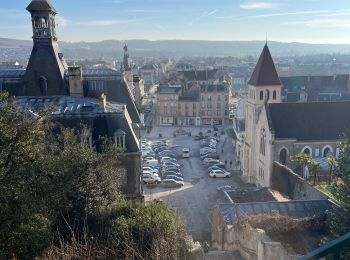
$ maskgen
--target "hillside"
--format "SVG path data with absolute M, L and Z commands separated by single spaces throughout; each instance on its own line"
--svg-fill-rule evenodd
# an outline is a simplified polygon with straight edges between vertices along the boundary
M 159 57 L 203 56 L 244 56 L 248 55 L 257 56 L 260 52 L 264 42 L 260 41 L 204 41 L 182 40 L 162 40 L 158 41 L 138 40 L 129 40 L 127 43 L 132 53 L 132 56 Z M 87 54 L 93 57 L 119 57 L 122 53 L 122 47 L 125 42 L 116 40 L 107 40 L 99 42 L 60 42 L 60 46 L 63 52 L 76 58 L 83 57 Z M 333 44 L 316 44 L 294 43 L 268 42 L 272 53 L 277 56 L 315 54 L 332 53 L 350 53 L 350 44 L 341 44 L 337 45 Z M 0 50 L 6 48 L 29 48 L 33 45 L 31 40 L 17 40 L 0 38 Z

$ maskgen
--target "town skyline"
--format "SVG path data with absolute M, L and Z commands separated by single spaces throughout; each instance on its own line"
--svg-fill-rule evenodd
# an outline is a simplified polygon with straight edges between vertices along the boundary
M 51 0 L 58 12 L 57 20 L 59 41 L 77 42 L 84 41 L 93 42 L 105 40 L 130 40 L 135 39 L 158 40 L 198 40 L 221 41 L 242 41 L 265 40 L 266 36 L 269 41 L 315 43 L 328 43 L 339 44 L 350 43 L 350 18 L 350 3 L 343 0 L 336 0 L 331 2 L 322 0 L 293 1 L 289 0 L 259 1 L 233 1 L 223 0 L 218 3 L 207 0 L 201 1 L 169 0 L 165 1 L 157 0 L 145 0 L 141 2 L 133 0 L 121 0 L 87 1 L 77 0 L 73 2 L 66 0 L 59 1 Z M 28 24 L 28 14 L 25 9 L 29 1 L 25 0 L 16 0 L 0 4 L 0 22 L 5 25 L 0 27 L 0 35 L 5 38 L 9 38 L 25 40 L 31 37 L 31 28 Z

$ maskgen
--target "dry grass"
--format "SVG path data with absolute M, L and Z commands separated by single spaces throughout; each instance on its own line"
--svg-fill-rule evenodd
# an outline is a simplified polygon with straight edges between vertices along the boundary
M 246 216 L 240 219 L 237 225 L 248 225 L 254 228 L 258 228 L 264 230 L 271 240 L 281 242 L 282 244 L 289 253 L 304 254 L 313 250 L 328 241 L 329 241 L 328 228 L 326 224 L 326 220 L 324 216 L 317 216 L 310 218 L 295 219 L 290 217 L 277 214 L 267 214 L 263 215 L 256 215 Z

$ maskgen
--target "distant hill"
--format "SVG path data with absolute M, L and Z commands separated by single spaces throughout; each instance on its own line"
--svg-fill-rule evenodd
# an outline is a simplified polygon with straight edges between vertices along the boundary
M 265 43 L 261 41 L 204 41 L 182 40 L 161 40 L 157 41 L 139 40 L 129 40 L 127 42 L 131 56 L 160 57 L 202 56 L 245 56 L 250 55 L 254 56 L 259 55 L 263 46 Z M 67 57 L 73 58 L 88 57 L 110 57 L 121 58 L 124 41 L 109 40 L 98 42 L 60 42 L 60 47 Z M 316 44 L 294 43 L 269 42 L 269 46 L 273 55 L 278 56 L 294 55 L 343 53 L 350 54 L 350 44 Z M 6 48 L 29 48 L 33 45 L 31 40 L 17 40 L 0 38 L 0 50 Z

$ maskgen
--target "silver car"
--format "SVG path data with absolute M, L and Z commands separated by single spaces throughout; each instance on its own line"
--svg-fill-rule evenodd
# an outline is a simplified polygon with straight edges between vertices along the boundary
M 178 181 L 171 179 L 167 179 L 163 180 L 161 184 L 163 186 L 161 187 L 170 188 L 182 188 L 180 187 L 184 186 L 184 182 Z

